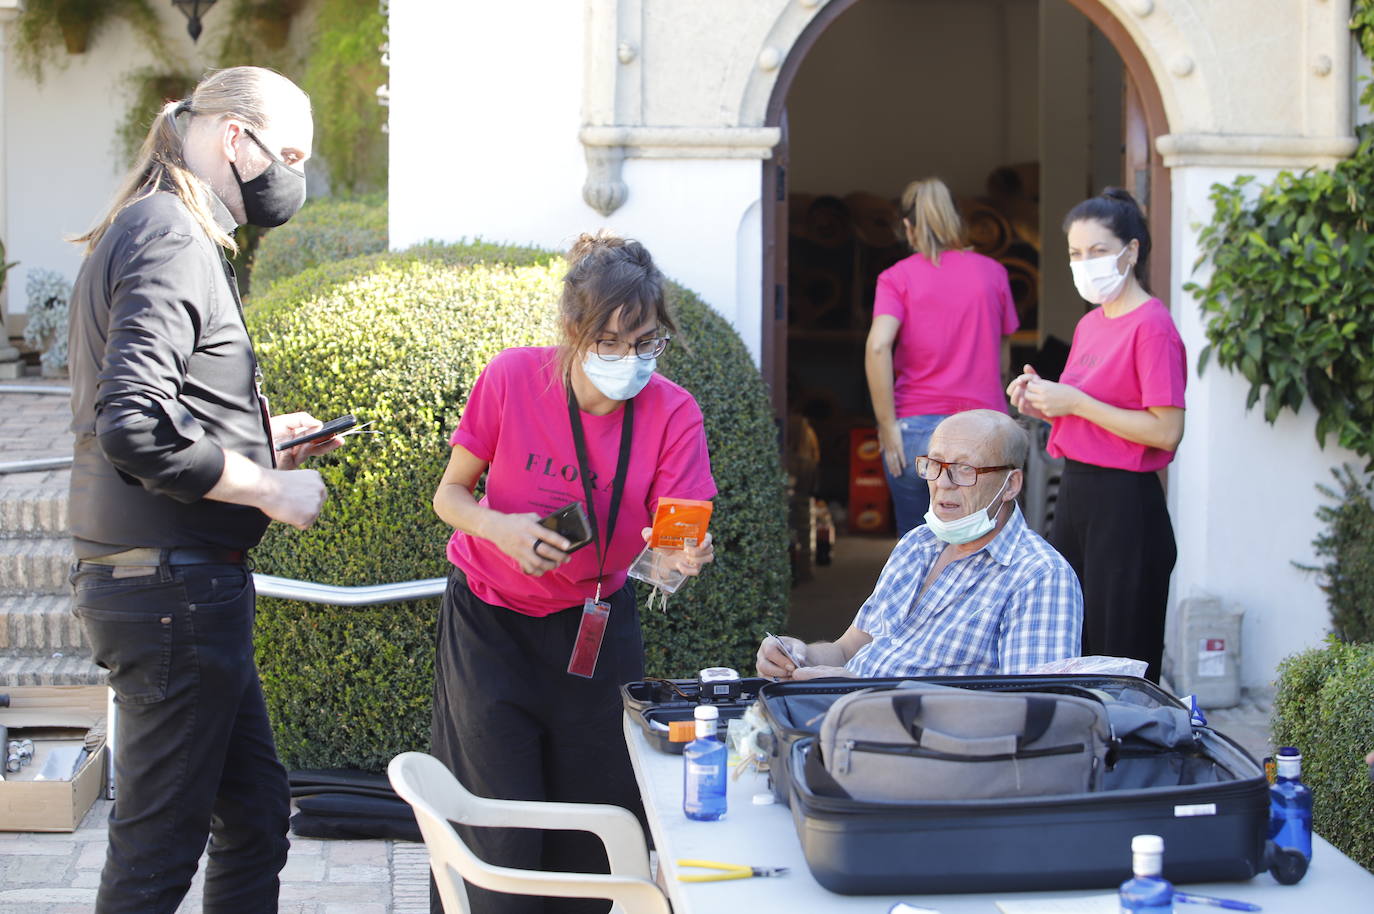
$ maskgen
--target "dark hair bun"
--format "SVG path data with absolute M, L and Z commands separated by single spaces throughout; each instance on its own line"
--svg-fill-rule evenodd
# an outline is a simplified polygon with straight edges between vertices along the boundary
M 1139 209 L 1139 203 L 1130 192 L 1120 187 L 1106 187 L 1101 194 L 1102 197 L 1131 205 Z

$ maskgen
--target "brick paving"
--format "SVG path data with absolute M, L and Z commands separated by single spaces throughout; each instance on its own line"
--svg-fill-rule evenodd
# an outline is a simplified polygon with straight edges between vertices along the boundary
M 280 911 L 284 914 L 428 914 L 428 864 L 423 846 L 407 842 L 320 840 L 292 836 L 287 865 L 281 875 Z M 0 832 L 0 914 L 87 914 L 92 908 L 105 852 L 110 801 L 98 800 L 75 832 L 47 834 Z M 0 391 L 0 462 L 70 455 L 72 446 L 68 400 L 65 396 L 46 394 L 11 394 Z M 17 497 L 65 497 L 70 472 L 58 470 L 0 475 L 0 502 Z M 199 914 L 205 858 L 179 914 Z M 16 384 L 60 387 L 67 383 L 27 378 L 13 382 L 0 382 L 0 388 Z M 4 523 L 23 523 L 0 514 Z M 0 631 L 0 654 L 6 643 Z

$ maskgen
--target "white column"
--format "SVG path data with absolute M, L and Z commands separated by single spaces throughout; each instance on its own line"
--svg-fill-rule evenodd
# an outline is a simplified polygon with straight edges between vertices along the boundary
M 8 64 L 5 53 L 9 40 L 9 27 L 22 10 L 23 0 L 0 0 L 0 240 L 7 241 L 12 237 L 8 217 L 5 183 L 7 134 L 6 127 L 6 75 Z M 7 282 L 0 290 L 0 378 L 16 378 L 22 376 L 22 365 L 19 360 L 20 352 L 8 343 L 10 306 L 8 302 L 17 298 L 19 293 L 12 288 L 15 283 Z

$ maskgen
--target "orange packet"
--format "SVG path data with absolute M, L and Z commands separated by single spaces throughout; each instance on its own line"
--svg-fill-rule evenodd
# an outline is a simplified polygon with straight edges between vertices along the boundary
M 680 550 L 686 547 L 699 545 L 706 535 L 713 504 L 707 501 L 663 497 L 659 499 L 648 545 L 656 549 Z

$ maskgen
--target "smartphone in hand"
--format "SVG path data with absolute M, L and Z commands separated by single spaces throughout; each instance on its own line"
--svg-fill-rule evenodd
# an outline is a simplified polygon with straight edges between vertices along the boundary
M 570 554 L 592 542 L 592 533 L 588 516 L 582 502 L 574 502 L 542 518 L 539 523 L 570 541 L 570 545 L 565 551 Z
M 353 428 L 358 424 L 356 418 L 350 414 L 346 414 L 326 423 L 319 429 L 275 445 L 275 450 L 279 452 L 307 443 L 332 437 Z

